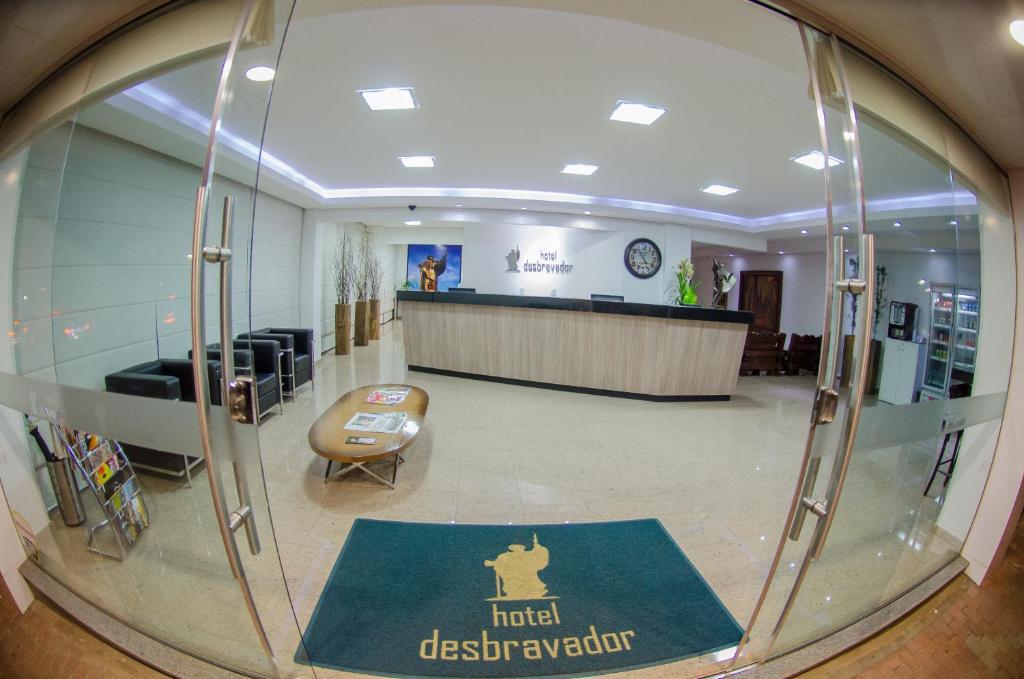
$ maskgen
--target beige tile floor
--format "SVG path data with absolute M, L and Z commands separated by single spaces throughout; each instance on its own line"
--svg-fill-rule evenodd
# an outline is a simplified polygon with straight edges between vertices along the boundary
M 354 519 L 360 517 L 439 522 L 532 523 L 658 517 L 742 626 L 746 625 L 761 591 L 785 521 L 804 445 L 814 381 L 807 377 L 741 377 L 737 395 L 728 403 L 655 403 L 526 388 L 405 371 L 400 322 L 386 325 L 382 339 L 345 357 L 325 356 L 318 365 L 315 389 L 306 386 L 259 429 L 258 452 L 253 441 L 243 452 L 264 548 L 259 556 L 249 556 L 243 537 L 238 540 L 255 599 L 280 666 L 301 676 L 350 676 L 345 673 L 297 666 L 290 659 Z M 153 526 L 123 563 L 99 558 L 84 551 L 82 528 L 67 529 L 58 522 L 40 539 L 44 567 L 88 598 L 161 639 L 237 668 L 267 672 L 238 588 L 227 566 L 203 470 L 192 487 L 150 475 L 142 480 L 153 514 Z M 939 504 L 920 495 L 935 455 L 931 443 L 857 454 L 849 483 L 825 559 L 805 582 L 782 644 L 802 642 L 872 607 L 945 562 L 953 552 L 936 536 L 933 523 Z M 389 490 L 358 473 L 324 484 L 324 462 L 307 448 L 306 433 L 317 416 L 352 387 L 377 382 L 407 382 L 425 388 L 432 398 L 425 427 L 405 456 L 396 490 Z M 759 637 L 780 608 L 808 539 L 808 529 L 799 543 L 789 543 L 755 633 Z M 711 657 L 633 672 L 637 676 L 684 676 L 714 670 Z M 230 473 L 222 471 L 232 499 Z

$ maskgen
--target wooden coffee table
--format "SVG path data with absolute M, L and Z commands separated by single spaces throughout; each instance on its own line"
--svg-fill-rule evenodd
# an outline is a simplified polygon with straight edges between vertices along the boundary
M 429 398 L 424 390 L 410 385 L 394 384 L 378 384 L 361 387 L 349 392 L 339 399 L 316 420 L 308 432 L 309 446 L 319 455 L 327 459 L 324 483 L 330 479 L 332 464 L 337 461 L 342 467 L 334 476 L 341 476 L 358 468 L 390 488 L 395 488 L 398 465 L 402 460 L 401 453 L 413 440 L 419 432 L 426 414 Z M 345 424 L 358 412 L 372 413 L 397 411 L 407 413 L 408 418 L 401 430 L 393 434 L 345 430 Z M 396 405 L 371 404 L 365 401 L 373 390 L 388 388 L 402 388 L 409 387 L 411 391 L 402 402 Z M 389 481 L 370 470 L 364 465 L 389 457 L 394 457 L 393 478 Z M 376 438 L 375 444 L 346 444 L 346 439 L 353 436 Z

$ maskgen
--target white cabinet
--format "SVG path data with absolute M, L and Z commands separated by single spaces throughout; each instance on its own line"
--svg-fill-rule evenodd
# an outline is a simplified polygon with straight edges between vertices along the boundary
M 926 345 L 917 343 L 886 338 L 884 342 L 884 350 L 882 361 L 879 400 L 898 405 L 912 403 L 916 392 L 920 387 L 924 365 Z

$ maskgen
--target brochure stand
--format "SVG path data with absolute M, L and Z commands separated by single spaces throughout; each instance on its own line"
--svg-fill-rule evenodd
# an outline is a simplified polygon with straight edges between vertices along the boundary
M 123 560 L 129 549 L 135 545 L 141 534 L 149 525 L 150 520 L 149 511 L 134 471 L 121 446 L 118 442 L 50 423 L 51 429 L 55 441 L 65 448 L 93 492 L 106 518 L 98 524 L 87 529 L 86 545 L 89 551 L 114 560 Z M 104 528 L 110 528 L 119 549 L 119 554 L 106 551 L 97 546 L 97 533 Z

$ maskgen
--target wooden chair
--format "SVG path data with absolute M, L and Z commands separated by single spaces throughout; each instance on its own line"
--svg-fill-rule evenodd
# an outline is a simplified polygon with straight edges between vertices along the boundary
M 802 369 L 816 375 L 819 367 L 822 336 L 792 334 L 790 339 L 789 348 L 786 354 L 786 373 L 790 375 L 799 375 Z
M 781 374 L 785 373 L 785 349 L 786 333 L 766 333 L 750 331 L 747 336 L 740 367 L 740 373 L 747 375 L 763 371 L 768 373 Z

